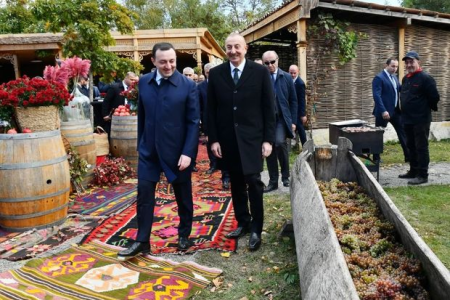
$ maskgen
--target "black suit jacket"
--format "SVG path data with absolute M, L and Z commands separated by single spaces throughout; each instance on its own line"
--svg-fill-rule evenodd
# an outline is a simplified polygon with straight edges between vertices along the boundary
M 106 97 L 104 99 L 102 106 L 102 116 L 104 117 L 109 115 L 113 109 L 117 108 L 120 105 L 124 105 L 125 103 L 125 97 L 119 94 L 124 91 L 124 87 L 121 81 L 120 83 L 116 83 L 114 84 L 108 89 Z
M 294 83 L 296 91 L 298 103 L 298 107 L 297 122 L 296 121 L 297 127 L 301 124 L 302 124 L 301 117 L 307 116 L 306 115 L 306 109 L 305 88 L 305 84 L 303 80 L 298 76 Z
M 262 147 L 263 142 L 273 143 L 275 139 L 275 128 L 276 128 L 273 85 L 267 68 L 246 59 L 245 67 L 236 86 L 231 76 L 230 62 L 226 62 L 212 69 L 209 76 L 207 100 L 208 120 L 208 137 L 210 143 L 220 142 L 223 158 L 220 162 L 219 168 L 242 173 L 246 175 L 258 173 L 263 170 Z

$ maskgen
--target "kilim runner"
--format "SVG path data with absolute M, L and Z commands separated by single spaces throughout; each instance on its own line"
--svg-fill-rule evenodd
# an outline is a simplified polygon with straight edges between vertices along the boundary
M 99 221 L 100 220 L 88 217 L 69 217 L 62 225 L 36 230 L 31 230 L 26 232 L 14 233 L 4 237 L 9 237 L 9 239 L 1 240 L 0 243 L 0 258 L 12 261 L 22 260 L 34 257 L 39 254 L 43 253 L 63 243 L 63 242 L 76 236 L 85 234 L 89 232 L 98 225 Z
M 69 213 L 74 213 L 93 216 L 108 216 L 122 210 L 127 207 L 132 203 L 136 201 L 137 192 L 136 183 L 122 183 L 118 185 L 110 187 L 97 187 L 89 189 L 85 194 L 78 196 L 74 195 L 74 199 L 71 199 L 69 206 Z
M 221 171 L 210 174 L 204 172 L 210 167 L 205 146 L 200 145 L 197 160 L 197 167 L 200 171 L 192 173 L 194 209 L 193 226 L 190 237 L 193 244 L 185 253 L 206 249 L 216 249 L 226 251 L 236 251 L 236 240 L 228 239 L 224 236 L 235 229 L 237 225 L 232 206 L 230 190 L 222 190 Z M 157 189 L 154 219 L 150 241 L 152 254 L 165 253 L 177 253 L 178 233 L 177 228 L 179 221 L 177 206 L 171 185 L 162 177 Z M 94 240 L 99 240 L 108 244 L 123 247 L 127 247 L 133 242 L 137 232 L 136 204 L 133 205 L 121 212 L 107 219 L 84 239 L 83 243 L 88 243 Z
M 149 299 L 187 299 L 208 285 L 211 281 L 222 273 L 220 269 L 207 268 L 190 261 L 179 263 L 148 255 L 144 256 L 140 255 L 124 262 L 116 260 L 117 254 L 120 248 L 98 242 L 77 247 L 73 247 L 56 255 L 46 258 L 33 259 L 19 270 L 9 271 L 0 274 L 0 299 L 85 300 Z

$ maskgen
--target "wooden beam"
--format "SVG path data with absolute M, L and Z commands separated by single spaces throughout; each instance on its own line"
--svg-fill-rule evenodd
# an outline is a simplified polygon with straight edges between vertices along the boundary
M 349 11 L 363 14 L 367 14 L 383 16 L 388 17 L 394 17 L 406 19 L 408 18 L 412 20 L 416 20 L 446 24 L 450 24 L 450 19 L 422 15 L 403 12 L 397 12 L 367 8 L 353 6 L 337 4 L 335 3 L 319 2 L 318 7 L 320 7 L 342 11 Z M 362 19 L 365 16 L 361 16 Z
M 16 54 L 13 54 L 13 65 L 16 79 L 20 78 L 20 76 L 19 63 L 18 58 Z
M 399 39 L 398 44 L 399 42 L 399 66 L 398 70 L 399 80 L 401 81 L 404 76 L 404 69 L 405 65 L 403 60 L 402 62 L 402 58 L 404 57 L 405 53 L 405 27 L 399 27 L 399 31 L 398 33 Z
M 297 21 L 297 40 L 298 38 L 297 45 L 297 52 L 299 71 L 299 75 L 301 79 L 305 82 L 306 85 L 307 81 L 307 64 L 306 49 L 307 45 L 306 34 L 306 19 L 302 19 Z
M 252 35 L 255 31 L 257 31 L 262 28 L 268 26 L 273 26 L 273 23 L 278 19 L 289 13 L 293 10 L 298 10 L 298 14 L 299 14 L 300 8 L 300 1 L 302 0 L 296 0 L 291 2 L 277 11 L 265 18 L 255 24 L 242 32 L 241 33 L 244 37 Z M 247 42 L 252 42 L 247 40 L 248 39 L 246 38 Z

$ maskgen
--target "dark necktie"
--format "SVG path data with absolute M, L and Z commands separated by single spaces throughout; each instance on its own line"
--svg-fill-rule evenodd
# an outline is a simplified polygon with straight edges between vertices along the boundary
M 240 69 L 236 68 L 232 71 L 234 72 L 233 79 L 234 82 L 236 86 L 239 80 L 239 73 L 238 75 L 239 70 Z

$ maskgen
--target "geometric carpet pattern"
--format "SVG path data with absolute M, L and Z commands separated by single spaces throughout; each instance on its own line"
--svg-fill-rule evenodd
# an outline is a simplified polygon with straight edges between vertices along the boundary
M 208 285 L 215 278 L 223 272 L 218 269 L 204 267 L 189 261 L 180 263 L 148 255 L 139 255 L 125 262 L 117 260 L 117 253 L 121 248 L 95 241 L 81 246 L 76 246 L 50 257 L 31 260 L 19 270 L 9 271 L 0 274 L 0 299 L 27 299 L 60 300 L 68 299 L 75 300 L 83 299 L 87 300 L 106 299 L 112 300 L 123 299 L 159 299 L 163 300 L 176 299 L 187 299 Z
M 69 213 L 73 213 L 94 216 L 108 216 L 121 210 L 127 207 L 132 203 L 136 201 L 137 191 L 137 187 L 136 183 L 125 183 L 125 182 L 118 185 L 109 187 L 98 187 L 87 189 L 83 195 L 77 196 L 69 202 Z
M 199 171 L 192 174 L 194 212 L 193 225 L 189 240 L 194 244 L 184 254 L 206 249 L 216 249 L 224 251 L 236 251 L 236 240 L 225 238 L 225 235 L 232 231 L 237 227 L 232 204 L 230 190 L 222 190 L 221 171 L 210 174 L 205 173 L 209 166 L 205 146 L 200 145 L 197 160 L 197 167 Z M 177 209 L 177 205 L 171 185 L 166 180 L 163 175 L 157 186 L 152 234 L 150 238 L 151 248 L 151 253 L 155 254 L 164 253 L 177 253 L 179 219 Z M 110 217 L 97 227 L 84 239 L 83 243 L 89 243 L 96 239 L 108 244 L 127 248 L 134 240 L 137 234 L 136 202 L 134 204 L 122 211 Z

